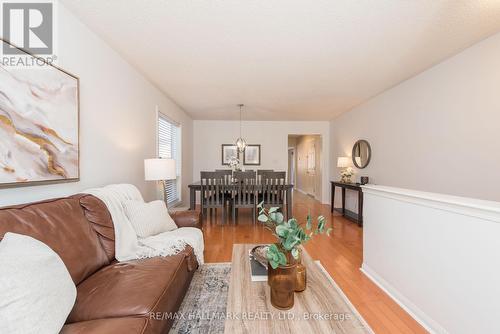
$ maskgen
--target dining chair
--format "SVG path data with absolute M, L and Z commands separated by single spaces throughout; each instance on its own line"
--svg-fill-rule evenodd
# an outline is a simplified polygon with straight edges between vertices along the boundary
M 289 218 L 286 213 L 285 206 L 286 191 L 285 187 L 286 183 L 286 172 L 282 171 L 274 171 L 270 172 L 262 172 L 262 183 L 260 196 L 259 201 L 263 201 L 265 207 L 279 207 L 282 213 L 286 216 L 286 221 Z M 286 203 L 288 206 L 291 203 Z
M 269 169 L 260 169 L 258 170 L 257 171 L 257 184 L 261 184 L 262 182 L 262 174 L 265 173 L 269 172 L 273 172 L 275 170 Z
M 210 209 L 211 213 L 213 209 L 221 209 L 222 223 L 225 223 L 225 205 L 226 193 L 228 189 L 228 185 L 225 181 L 225 174 L 222 172 L 215 172 L 203 171 L 200 172 L 201 188 L 201 207 L 202 217 L 205 218 L 207 214 L 207 209 Z M 214 212 L 217 214 L 217 211 Z
M 263 175 L 267 173 L 274 172 L 274 170 L 270 169 L 260 169 L 262 170 L 257 170 L 257 183 L 260 187 L 260 189 L 258 192 L 258 203 L 262 202 L 264 199 L 264 197 L 265 187 L 263 186 L 265 182 L 264 179 Z
M 225 185 L 230 185 L 232 184 L 233 172 L 231 169 L 216 169 L 215 171 L 223 174 L 224 180 Z M 226 190 L 226 195 L 225 199 L 226 209 L 228 206 L 231 210 L 232 204 L 232 199 L 230 195 L 228 187 L 226 187 L 227 191 Z
M 233 187 L 232 204 L 232 213 L 233 223 L 236 223 L 237 210 L 241 208 L 248 208 L 252 209 L 252 220 L 254 224 L 256 221 L 256 204 L 257 206 L 256 198 L 256 179 L 255 172 L 251 171 L 235 171 L 233 175 L 234 183 Z
M 219 173 L 223 174 L 224 178 L 226 182 L 226 184 L 230 184 L 232 180 L 232 176 L 233 172 L 231 169 L 216 169 L 215 172 L 219 172 Z

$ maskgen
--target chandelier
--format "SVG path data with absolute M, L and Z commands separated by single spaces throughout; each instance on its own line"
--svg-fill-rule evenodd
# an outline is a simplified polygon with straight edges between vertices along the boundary
M 237 106 L 239 107 L 240 125 L 240 132 L 239 137 L 236 141 L 236 145 L 238 149 L 239 152 L 243 152 L 245 149 L 247 145 L 246 141 L 242 138 L 242 110 L 244 106 L 244 104 L 238 104 Z

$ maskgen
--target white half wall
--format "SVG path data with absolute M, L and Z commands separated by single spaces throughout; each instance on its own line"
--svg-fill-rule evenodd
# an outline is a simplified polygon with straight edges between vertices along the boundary
M 336 157 L 351 155 L 352 145 L 359 139 L 366 139 L 370 142 L 373 153 L 370 165 L 364 170 L 356 170 L 358 180 L 360 175 L 369 176 L 372 183 L 497 201 L 500 201 L 500 180 L 498 173 L 500 158 L 498 143 L 500 124 L 500 32 L 424 72 L 377 96 L 367 102 L 331 121 L 331 179 L 338 179 L 339 170 L 336 166 Z M 348 198 L 347 208 L 356 210 L 356 198 Z M 337 193 L 337 205 L 340 206 L 340 197 Z
M 59 66 L 80 78 L 80 167 L 81 181 L 77 183 L 70 183 L 28 187 L 0 189 L 0 206 L 21 203 L 73 194 L 88 188 L 114 183 L 132 183 L 139 187 L 146 199 L 150 200 L 156 197 L 155 184 L 144 181 L 143 168 L 143 159 L 156 156 L 156 106 L 166 115 L 181 124 L 182 132 L 182 183 L 183 199 L 186 204 L 189 194 L 186 185 L 192 181 L 192 120 L 186 113 L 147 80 L 118 54 L 77 19 L 59 2 L 58 9 L 58 31 L 56 35 L 59 39 L 57 53 Z
M 432 333 L 500 333 L 500 325 L 498 321 L 500 293 L 500 241 L 500 203 L 382 186 L 364 186 L 365 195 L 363 239 L 363 271 L 426 328 Z
M 283 121 L 243 121 L 243 136 L 249 144 L 261 144 L 261 166 L 244 166 L 248 169 L 271 169 L 283 171 L 288 171 L 288 135 L 321 135 L 323 144 L 320 164 L 322 173 L 322 194 L 321 198 L 323 203 L 329 203 L 329 155 L 330 149 L 329 122 L 323 121 L 305 122 Z M 233 144 L 239 135 L 239 121 L 194 120 L 193 125 L 194 136 L 193 163 L 193 180 L 198 181 L 200 177 L 200 171 L 229 168 L 221 164 L 221 144 Z

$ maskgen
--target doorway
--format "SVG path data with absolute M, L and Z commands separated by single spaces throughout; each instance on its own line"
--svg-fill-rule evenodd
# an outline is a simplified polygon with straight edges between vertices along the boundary
M 322 187 L 322 172 L 321 168 L 322 136 L 313 134 L 303 134 L 299 135 L 288 135 L 288 166 L 289 182 L 294 183 L 294 188 L 300 192 L 310 196 L 321 201 Z

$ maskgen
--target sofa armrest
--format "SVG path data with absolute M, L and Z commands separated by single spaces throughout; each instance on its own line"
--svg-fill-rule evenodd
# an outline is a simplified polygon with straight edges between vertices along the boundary
M 189 211 L 183 211 L 171 212 L 170 214 L 172 218 L 178 227 L 193 227 L 197 228 L 202 229 L 201 217 L 201 213 L 197 211 L 191 210 L 187 210 Z

